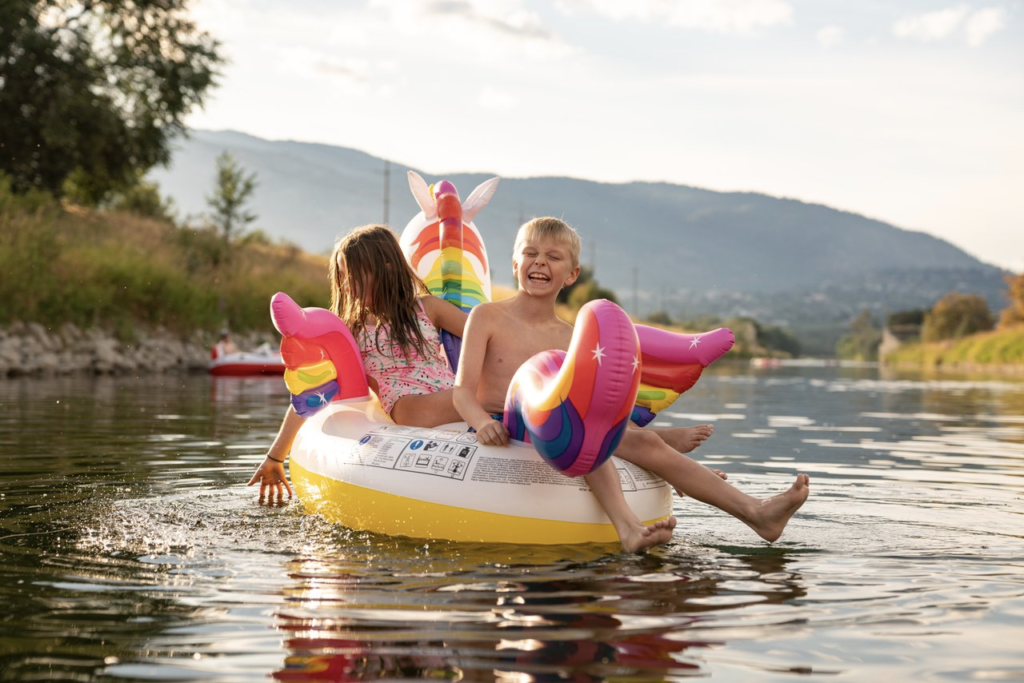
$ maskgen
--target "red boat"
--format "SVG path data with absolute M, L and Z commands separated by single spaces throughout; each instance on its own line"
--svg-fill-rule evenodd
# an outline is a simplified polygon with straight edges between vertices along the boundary
M 254 352 L 243 352 L 226 354 L 211 360 L 207 367 L 211 375 L 221 376 L 282 375 L 286 369 L 279 352 L 263 347 Z

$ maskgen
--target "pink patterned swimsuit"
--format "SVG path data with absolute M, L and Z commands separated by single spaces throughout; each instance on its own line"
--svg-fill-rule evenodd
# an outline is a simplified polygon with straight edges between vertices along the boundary
M 374 378 L 378 385 L 378 397 L 384 411 L 389 415 L 398 399 L 410 394 L 421 395 L 434 393 L 454 386 L 454 377 L 442 348 L 437 330 L 426 314 L 421 300 L 417 316 L 417 320 L 426 343 L 426 353 L 421 355 L 414 347 L 408 356 L 403 355 L 401 348 L 390 341 L 390 330 L 381 327 L 378 337 L 376 327 L 364 329 L 358 340 L 366 374 Z

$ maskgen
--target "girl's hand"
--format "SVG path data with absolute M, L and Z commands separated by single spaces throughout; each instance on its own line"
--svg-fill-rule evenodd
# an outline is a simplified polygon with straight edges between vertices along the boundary
M 259 500 L 261 504 L 265 502 L 282 504 L 284 500 L 283 490 L 287 490 L 288 498 L 292 498 L 293 494 L 285 474 L 284 464 L 273 459 L 268 456 L 258 468 L 247 485 L 251 486 L 258 482 L 260 485 Z
M 477 437 L 478 442 L 484 445 L 497 445 L 504 446 L 508 444 L 509 440 L 509 434 L 504 424 L 489 417 L 486 422 L 476 427 Z

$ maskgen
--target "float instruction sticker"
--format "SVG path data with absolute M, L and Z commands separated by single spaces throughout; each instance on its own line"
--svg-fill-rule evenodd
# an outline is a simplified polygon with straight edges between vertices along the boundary
M 425 474 L 459 480 L 464 479 L 470 463 L 478 448 L 475 435 L 463 432 L 404 427 L 395 425 L 383 425 L 363 435 L 349 453 L 348 463 Z

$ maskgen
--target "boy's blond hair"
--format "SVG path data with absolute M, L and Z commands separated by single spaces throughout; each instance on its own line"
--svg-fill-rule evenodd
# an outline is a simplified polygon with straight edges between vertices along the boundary
M 531 220 L 521 226 L 518 232 L 514 246 L 514 254 L 517 259 L 523 241 L 532 240 L 550 239 L 561 243 L 569 248 L 573 268 L 578 267 L 581 250 L 581 240 L 576 230 L 560 219 L 552 217 L 539 217 Z

